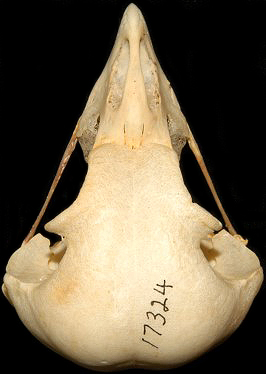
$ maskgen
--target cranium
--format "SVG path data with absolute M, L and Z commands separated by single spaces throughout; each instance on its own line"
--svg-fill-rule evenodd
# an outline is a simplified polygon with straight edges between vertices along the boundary
M 132 4 L 125 11 L 112 52 L 103 72 L 94 87 L 74 133 L 71 145 L 78 138 L 89 166 L 89 170 L 78 197 L 71 206 L 46 225 L 47 230 L 59 234 L 63 240 L 51 247 L 48 239 L 39 234 L 27 239 L 9 260 L 3 286 L 3 291 L 25 325 L 41 342 L 78 364 L 98 370 L 113 370 L 130 367 L 149 368 L 167 368 L 181 365 L 199 356 L 230 335 L 241 323 L 262 283 L 263 273 L 257 258 L 234 233 L 232 227 L 228 223 L 230 233 L 223 229 L 221 223 L 193 201 L 183 182 L 179 164 L 182 147 L 187 141 L 202 163 L 198 148 L 173 92 L 155 56 L 144 19 L 137 7 Z

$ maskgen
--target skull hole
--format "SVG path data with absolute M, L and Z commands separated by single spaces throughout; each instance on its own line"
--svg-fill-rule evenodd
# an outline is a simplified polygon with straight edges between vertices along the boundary
M 64 238 L 61 238 L 63 239 L 59 241 L 54 244 L 55 245 L 50 246 L 50 253 L 48 261 L 48 266 L 50 270 L 57 270 L 58 267 L 66 251 L 67 247 L 66 242 Z
M 208 262 L 210 266 L 215 267 L 217 262 L 217 257 L 221 254 L 217 249 L 213 248 L 211 240 L 202 240 L 200 244 L 200 248 L 201 248 L 203 254 Z
M 48 265 L 49 269 L 53 271 L 57 269 L 66 251 L 67 245 L 66 247 L 66 242 L 64 238 L 57 234 L 45 231 L 45 237 L 50 240 L 50 252 L 48 258 Z

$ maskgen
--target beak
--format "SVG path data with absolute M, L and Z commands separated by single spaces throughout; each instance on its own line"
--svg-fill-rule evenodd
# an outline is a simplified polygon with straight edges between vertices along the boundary
M 90 149 L 95 148 L 105 143 L 111 143 L 128 146 L 133 149 L 148 143 L 157 143 L 172 148 L 173 139 L 178 139 L 179 145 L 181 138 L 183 147 L 188 135 L 188 127 L 172 89 L 162 70 L 155 54 L 145 21 L 140 11 L 134 4 L 130 4 L 124 13 L 112 52 L 102 73 L 95 85 L 80 120 L 80 127 L 78 136 L 86 158 Z

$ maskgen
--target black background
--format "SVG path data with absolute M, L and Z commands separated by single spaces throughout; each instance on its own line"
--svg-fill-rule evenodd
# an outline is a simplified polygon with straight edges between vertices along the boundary
M 231 1 L 183 0 L 135 1 L 144 14 L 158 59 L 173 87 L 193 133 L 202 151 L 209 170 L 225 208 L 237 230 L 242 236 L 249 239 L 249 246 L 258 256 L 265 268 L 266 223 L 265 128 L 266 120 L 266 1 L 253 0 Z M 89 0 L 13 1 L 0 1 L 0 69 L 1 181 L 1 274 L 4 275 L 6 263 L 13 251 L 19 247 L 35 219 L 44 200 L 65 148 L 94 83 L 100 74 L 110 53 L 121 18 L 128 1 Z M 258 370 L 264 362 L 265 348 L 265 286 L 263 285 L 244 322 L 229 340 L 194 362 L 179 369 L 180 374 L 200 370 L 211 372 L 218 370 Z M 20 369 L 32 373 L 37 371 L 85 373 L 86 369 L 80 368 L 44 347 L 27 331 L 17 317 L 14 310 L 1 295 L 2 365 L 6 364 L 10 373 Z M 43 223 L 48 221 L 68 206 L 76 197 L 86 172 L 81 149 L 77 147 L 44 218 Z M 181 164 L 186 185 L 196 201 L 220 219 L 220 215 L 191 152 L 185 147 Z

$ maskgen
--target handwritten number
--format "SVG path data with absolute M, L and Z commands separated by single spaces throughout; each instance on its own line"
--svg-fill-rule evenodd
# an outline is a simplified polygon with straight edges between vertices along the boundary
M 157 321 L 161 320 L 161 324 L 163 327 L 166 323 L 166 318 L 160 313 L 155 314 L 151 311 L 147 311 L 146 314 L 147 319 L 150 320 L 150 316 L 152 316 L 154 321 L 159 322 Z M 166 284 L 166 279 L 165 281 L 164 279 L 163 284 L 155 284 L 157 285 L 155 286 L 159 288 L 152 288 L 160 294 L 165 296 L 167 287 L 168 288 L 173 288 L 173 286 L 168 284 Z M 160 336 L 163 334 L 159 332 L 149 325 L 144 323 L 143 328 L 143 335 L 148 335 L 152 334 L 152 332 Z M 151 305 L 158 304 L 162 306 L 163 308 L 163 312 L 167 312 L 170 310 L 169 309 L 166 305 L 168 299 L 166 297 L 163 302 L 156 300 L 151 301 Z M 147 340 L 142 337 L 142 341 L 157 349 L 160 348 L 154 344 L 148 340 Z M 150 334 L 147 333 L 149 328 L 151 330 Z
M 142 337 L 142 341 L 143 341 L 158 349 L 158 346 L 155 345 L 148 341 L 143 338 Z
M 166 305 L 166 301 L 168 300 L 166 297 L 163 303 L 159 301 L 152 301 L 151 303 L 152 307 L 155 303 L 159 304 L 163 306 L 163 311 L 165 312 L 169 311 L 169 309 Z
M 164 279 L 163 285 L 157 284 L 155 285 L 164 289 L 162 290 L 158 290 L 157 288 L 153 288 L 153 289 L 163 295 L 165 295 L 166 289 L 168 287 L 173 288 L 173 286 L 171 285 L 166 285 L 166 281 Z
M 161 314 L 160 313 L 154 314 L 153 312 L 149 311 L 150 312 L 146 312 L 146 315 L 148 319 L 150 319 L 149 316 L 151 314 L 153 316 L 154 320 L 157 320 L 158 315 L 162 320 L 163 318 L 163 322 L 162 325 L 165 325 L 166 321 L 165 317 Z
M 146 332 L 146 327 L 151 329 L 152 331 L 161 336 L 162 334 L 158 332 L 149 325 L 145 324 L 144 327 L 144 333 L 143 333 L 145 336 Z

